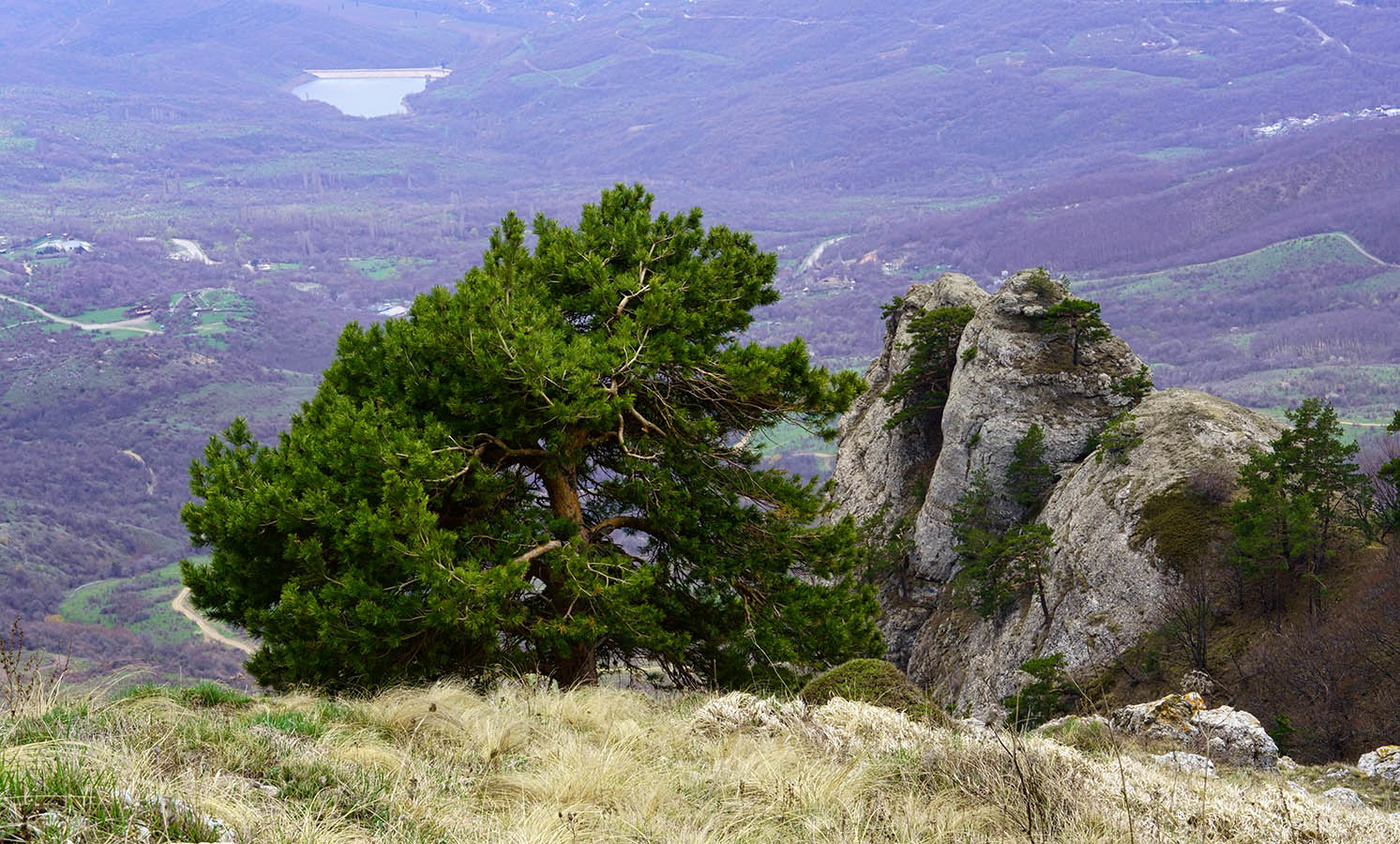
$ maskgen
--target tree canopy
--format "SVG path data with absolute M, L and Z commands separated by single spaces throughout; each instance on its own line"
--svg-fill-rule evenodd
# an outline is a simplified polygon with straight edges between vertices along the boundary
M 880 396 L 897 409 L 885 423 L 885 428 L 890 429 L 914 421 L 922 423 L 932 437 L 941 434 L 942 411 L 946 403 L 957 351 L 964 329 L 975 313 L 971 306 L 949 306 L 929 310 L 912 317 L 908 324 L 910 358 L 907 366 L 892 377 L 889 387 Z M 888 322 L 897 318 L 904 305 L 903 297 L 897 297 L 883 308 Z
M 1285 414 L 1292 426 L 1272 441 L 1270 451 L 1255 450 L 1240 470 L 1239 483 L 1248 496 L 1233 505 L 1231 518 L 1239 564 L 1248 577 L 1271 581 L 1274 593 L 1270 598 L 1280 612 L 1290 579 L 1299 579 L 1307 584 L 1314 609 L 1320 603 L 1323 573 L 1335 555 L 1348 502 L 1364 491 L 1366 480 L 1356 463 L 1358 444 L 1346 441 L 1334 407 L 1321 399 L 1309 398 Z
M 1078 366 L 1080 362 L 1080 352 L 1082 347 L 1105 340 L 1112 335 L 1108 327 L 1102 320 L 1099 303 L 1067 296 L 1046 309 L 1044 316 L 1046 332 L 1069 339 L 1071 346 L 1072 365 Z
M 812 367 L 801 339 L 774 348 L 739 342 L 753 308 L 774 302 L 776 262 L 743 233 L 702 226 L 700 211 L 652 216 L 652 197 L 639 185 L 618 185 L 585 209 L 575 229 L 541 215 L 532 222 L 533 251 L 523 221 L 512 212 L 493 233 L 482 261 L 452 290 L 440 287 L 415 299 L 407 318 L 346 328 L 320 388 L 273 447 L 257 443 L 239 419 L 191 467 L 193 501 L 181 514 L 196 545 L 213 547 L 209 564 L 181 564 L 196 606 L 214 618 L 242 625 L 262 641 L 248 668 L 263 684 L 354 687 L 503 668 L 546 673 L 566 685 L 594 681 L 599 663 L 657 664 L 677 683 L 733 685 L 769 682 L 796 667 L 817 667 L 880 651 L 873 590 L 862 582 L 852 520 L 828 521 L 826 489 L 763 466 L 749 434 L 787 419 L 824 431 L 863 386 L 858 376 Z

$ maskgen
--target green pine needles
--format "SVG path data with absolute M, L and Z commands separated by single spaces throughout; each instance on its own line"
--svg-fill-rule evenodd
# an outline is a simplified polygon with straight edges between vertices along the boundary
M 1032 729 L 1072 710 L 1075 701 L 1082 696 L 1064 670 L 1065 656 L 1062 652 L 1031 659 L 1021 664 L 1020 670 L 1033 678 L 1031 682 L 1022 687 L 1018 692 L 1002 699 L 1002 704 L 1008 711 L 1008 724 L 1018 730 Z
M 917 423 L 935 431 L 939 430 L 943 409 L 947 401 L 952 372 L 957 361 L 956 354 L 965 327 L 975 314 L 971 306 L 933 308 L 914 317 L 908 323 L 910 358 L 908 366 L 892 378 L 889 387 L 880 394 L 886 402 L 898 409 L 884 425 L 887 430 L 909 423 Z M 890 305 L 885 306 L 886 320 L 893 319 L 905 302 L 897 296 Z
M 1037 598 L 1045 620 L 1050 619 L 1044 582 L 1046 557 L 1054 545 L 1052 532 L 1046 525 L 1030 522 L 1037 515 L 1055 480 L 1051 469 L 1044 459 L 1044 434 L 1038 425 L 1033 425 L 1016 444 L 1006 474 L 1006 495 L 1020 512 L 1014 521 L 998 514 L 997 499 L 984 466 L 973 471 L 967 489 L 951 510 L 950 518 L 961 568 L 954 582 L 970 606 L 984 618 L 990 618 L 1028 593 Z
M 1310 398 L 1285 414 L 1293 426 L 1271 442 L 1269 451 L 1255 450 L 1240 470 L 1238 483 L 1247 496 L 1232 506 L 1230 521 L 1234 532 L 1235 558 L 1245 578 L 1265 585 L 1266 602 L 1281 613 L 1288 594 L 1300 585 L 1306 587 L 1312 608 L 1321 606 L 1325 574 L 1337 556 L 1338 546 L 1344 539 L 1348 513 L 1354 510 L 1366 511 L 1367 506 L 1353 506 L 1371 494 L 1369 480 L 1356 463 L 1359 445 L 1347 442 L 1334 408 L 1322 399 Z
M 758 251 L 750 235 L 701 224 L 701 212 L 652 215 L 652 197 L 640 186 L 616 186 L 584 210 L 576 229 L 538 215 L 529 249 L 524 222 L 511 213 L 494 232 L 482 260 L 453 291 L 440 287 L 415 299 L 407 319 L 346 328 L 318 393 L 273 446 L 257 443 L 241 419 L 212 441 L 191 471 L 194 501 L 182 513 L 195 545 L 213 547 L 210 564 L 181 564 L 196 605 L 212 617 L 243 626 L 262 641 L 248 668 L 263 684 L 357 687 L 505 670 L 543 672 L 565 686 L 596 681 L 599 664 L 658 666 L 680 686 L 770 685 L 794 672 L 881 652 L 873 588 L 863 580 L 853 521 L 821 522 L 830 505 L 825 489 L 761 465 L 745 433 L 789 420 L 821 430 L 864 388 L 858 376 L 812 367 L 801 339 L 776 348 L 738 342 L 756 307 L 776 301 L 774 256 Z
M 1103 341 L 1112 336 L 1109 327 L 1102 321 L 1100 305 L 1095 302 L 1067 295 L 1064 278 L 1057 284 L 1043 267 L 1032 272 L 1026 282 L 1029 289 L 1041 299 L 1055 300 L 1035 319 L 1041 332 L 1067 340 L 1071 351 L 1071 365 L 1076 366 L 1080 365 L 1081 352 L 1084 347 Z M 1133 384 L 1134 388 L 1140 389 L 1140 384 Z M 1150 391 L 1150 375 L 1147 386 Z

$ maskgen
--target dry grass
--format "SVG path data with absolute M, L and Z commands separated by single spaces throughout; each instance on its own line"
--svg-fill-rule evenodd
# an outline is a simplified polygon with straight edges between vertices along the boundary
M 0 841 L 235 840 L 241 842 L 826 842 L 1270 842 L 1400 842 L 1400 820 L 1378 810 L 1350 810 L 1293 792 L 1278 774 L 1232 772 L 1210 781 L 1153 766 L 1138 750 L 1097 746 L 1087 753 L 1038 737 L 914 724 L 895 712 L 838 700 L 820 707 L 735 696 L 657 698 L 626 690 L 588 689 L 565 693 L 510 685 L 483 696 L 458 684 L 427 688 L 395 690 L 369 699 L 326 699 L 305 695 L 247 698 L 210 689 L 195 693 L 149 688 L 122 698 L 47 700 L 0 722 Z

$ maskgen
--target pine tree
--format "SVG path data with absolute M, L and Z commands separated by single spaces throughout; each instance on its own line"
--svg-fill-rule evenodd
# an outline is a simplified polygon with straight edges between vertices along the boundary
M 1006 472 L 1007 487 L 1010 497 L 1021 509 L 1023 519 L 1035 518 L 1054 484 L 1054 472 L 1045 459 L 1044 430 L 1037 424 L 1032 424 L 1025 435 L 1013 446 L 1013 456 Z
M 908 324 L 910 359 L 908 365 L 893 377 L 888 388 L 881 394 L 881 398 L 898 409 L 884 425 L 887 430 L 912 421 L 924 423 L 930 432 L 940 431 L 942 411 L 946 403 L 957 351 L 964 329 L 974 314 L 974 309 L 966 305 L 933 309 L 913 317 Z M 892 319 L 904 300 L 898 299 L 887 308 L 887 319 Z
M 1079 366 L 1081 347 L 1107 339 L 1112 334 L 1102 319 L 1098 303 L 1082 299 L 1067 297 L 1046 309 L 1044 316 L 1046 330 L 1050 333 L 1070 340 L 1072 355 L 1072 365 Z
M 1247 574 L 1270 574 L 1275 584 L 1275 600 L 1281 613 L 1286 574 L 1308 583 L 1311 607 L 1320 607 L 1323 573 L 1335 553 L 1343 524 L 1341 516 L 1350 501 L 1362 491 L 1366 480 L 1356 463 L 1357 443 L 1346 443 L 1334 408 L 1322 399 L 1310 398 L 1285 414 L 1293 426 L 1272 441 L 1270 451 L 1255 451 L 1240 471 L 1240 485 L 1248 496 L 1234 506 L 1232 516 L 1241 561 Z
M 616 186 L 584 210 L 576 229 L 538 215 L 529 250 L 524 223 L 512 213 L 495 230 L 481 262 L 452 290 L 439 287 L 415 300 L 406 319 L 346 328 L 319 390 L 273 447 L 259 444 L 237 419 L 191 469 L 194 502 L 182 514 L 195 546 L 212 546 L 212 562 L 181 564 L 196 606 L 217 619 L 243 626 L 262 641 L 248 668 L 263 684 L 354 687 L 506 669 L 544 672 L 566 685 L 596 681 L 598 664 L 655 663 L 682 685 L 772 683 L 797 668 L 821 666 L 880 651 L 873 591 L 862 582 L 852 520 L 821 524 L 830 504 L 823 488 L 761 465 L 746 433 L 788 420 L 823 430 L 863 387 L 856 376 L 812 367 L 800 339 L 776 348 L 738 342 L 756 307 L 774 302 L 776 259 L 757 250 L 750 235 L 702 225 L 700 211 L 652 216 L 652 197 L 640 186 Z
M 1379 511 L 1380 533 L 1385 534 L 1400 531 L 1400 456 L 1386 462 L 1377 469 L 1376 476 L 1381 483 L 1389 486 L 1388 495 Z M 1385 429 L 1388 434 L 1400 434 L 1400 410 L 1396 410 L 1392 420 Z

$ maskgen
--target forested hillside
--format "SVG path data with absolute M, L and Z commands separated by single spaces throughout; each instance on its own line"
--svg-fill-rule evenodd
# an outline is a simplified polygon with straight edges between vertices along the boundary
M 141 0 L 18 0 L 0 22 L 0 419 L 0 612 L 22 615 L 47 647 L 73 650 L 96 674 L 120 663 L 146 662 L 171 675 L 227 676 L 241 655 L 200 644 L 196 627 L 169 609 L 173 580 L 96 608 L 71 591 L 86 583 L 160 571 L 188 551 L 176 511 L 188 495 L 187 469 L 209 435 L 243 414 L 260 437 L 270 437 L 311 394 L 344 323 L 375 321 L 434 284 L 452 284 L 479 258 L 490 226 L 508 210 L 568 218 L 613 181 L 643 181 L 667 209 L 706 208 L 708 221 L 746 230 L 779 258 L 782 301 L 761 313 L 749 336 L 776 344 L 802 334 L 823 363 L 861 370 L 880 347 L 879 307 L 914 281 L 953 267 L 992 287 L 1004 272 L 1040 264 L 1085 286 L 1168 384 L 1202 386 L 1274 412 L 1322 391 L 1352 420 L 1369 421 L 1394 402 L 1397 136 L 1400 9 L 1377 3 L 1124 3 L 1041 0 L 1006 9 L 945 2 L 512 2 L 469 5 L 436 0 L 335 3 Z M 408 99 L 409 114 L 365 120 L 290 94 L 309 68 L 428 67 L 443 64 L 453 72 Z M 784 465 L 810 472 L 829 470 L 831 447 L 799 430 L 769 436 Z

